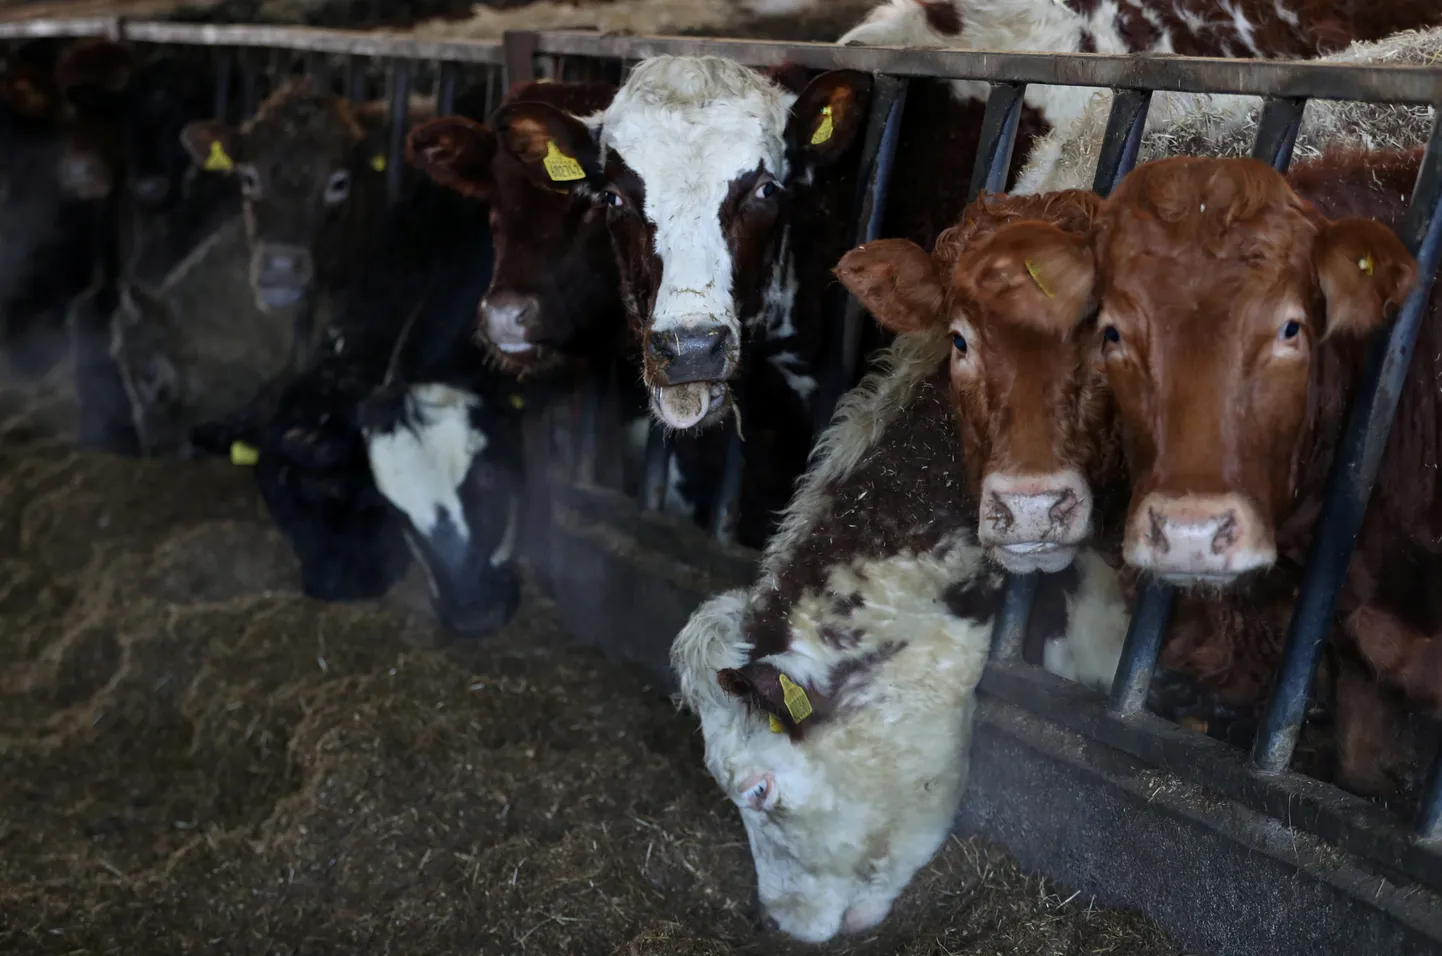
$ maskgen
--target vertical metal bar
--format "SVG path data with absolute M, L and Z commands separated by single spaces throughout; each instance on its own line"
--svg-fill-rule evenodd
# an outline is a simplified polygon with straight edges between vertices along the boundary
M 576 441 L 576 464 L 575 479 L 578 484 L 589 485 L 596 484 L 597 471 L 596 460 L 599 438 L 601 411 L 609 384 L 608 366 L 597 367 L 592 364 L 580 383 L 581 404 Z
M 711 532 L 723 544 L 734 543 L 740 512 L 740 499 L 744 470 L 744 443 L 739 430 L 733 423 L 727 423 L 727 440 L 723 464 L 722 479 L 718 488 L 712 515 Z M 734 395 L 732 401 L 740 401 Z
M 243 118 L 248 118 L 254 115 L 259 103 L 258 69 L 255 55 L 250 51 L 240 51 L 239 56 L 242 73 L 242 104 Z
M 489 118 L 499 106 L 500 94 L 497 88 L 499 79 L 500 68 L 495 67 L 488 67 L 486 73 L 486 101 L 485 115 Z
M 669 478 L 670 450 L 666 441 L 664 430 L 652 421 L 647 441 L 640 494 L 641 508 L 646 511 L 659 511 L 663 508 Z
M 438 116 L 453 115 L 459 67 L 457 63 L 448 61 L 440 64 L 437 83 L 436 102 L 436 111 Z
M 1017 575 L 1008 574 L 1002 609 L 994 624 L 991 647 L 991 655 L 994 660 L 1007 661 L 1020 659 L 1026 632 L 1039 580 L 1038 572 Z
M 214 50 L 215 82 L 213 108 L 214 117 L 221 122 L 227 122 L 230 105 L 230 88 L 232 80 L 235 57 L 234 52 L 224 47 Z
M 1296 138 L 1299 132 L 1307 100 L 1303 98 L 1283 97 L 1270 97 L 1265 100 L 1263 111 L 1253 146 L 1252 156 L 1271 165 L 1279 171 L 1286 172 L 1290 164 Z
M 319 91 L 326 93 L 330 92 L 330 82 L 329 63 L 328 59 L 324 54 L 317 51 L 312 51 L 305 56 L 305 71 L 313 86 Z
M 535 53 L 537 45 L 537 33 L 530 31 L 504 31 L 503 36 L 503 44 L 505 71 L 505 87 L 509 89 L 518 83 L 533 81 L 537 78 L 535 59 Z
M 551 540 L 551 485 L 552 477 L 550 459 L 551 441 L 550 424 L 547 404 L 537 390 L 531 390 L 522 413 L 522 437 L 524 474 L 523 507 L 525 535 L 525 549 L 531 568 L 548 592 L 553 590 L 550 556 Z
M 1419 840 L 1435 840 L 1442 837 L 1442 752 L 1438 752 L 1434 757 L 1421 798 L 1416 825 L 1416 835 Z
M 1174 588 L 1149 579 L 1144 582 L 1136 605 L 1133 610 L 1121 657 L 1111 691 L 1109 705 L 1112 712 L 1123 715 L 1139 712 L 1145 705 L 1166 629 L 1171 617 L 1174 595 Z
M 969 197 L 974 200 L 984 191 L 993 193 L 1004 192 L 1009 171 L 1026 88 L 1024 83 L 1001 82 L 993 84 L 987 100 L 970 187 Z
M 1148 90 L 1122 89 L 1115 91 L 1094 178 L 1093 191 L 1104 197 L 1109 196 L 1120 182 L 1135 166 L 1152 94 Z
M 366 68 L 367 63 L 365 58 L 359 55 L 352 55 L 347 58 L 346 67 L 344 96 L 354 102 L 360 102 L 367 99 Z
M 1435 121 L 1400 237 L 1419 263 L 1419 285 L 1403 305 L 1388 335 L 1375 338 L 1337 451 L 1298 599 L 1288 629 L 1277 679 L 1253 749 L 1253 760 L 1261 770 L 1278 771 L 1288 767 L 1295 747 L 1317 663 L 1334 620 L 1338 589 L 1344 581 L 1377 474 L 1435 277 L 1442 238 L 1442 117 Z
M 389 131 L 390 135 L 387 154 L 387 189 L 390 202 L 395 203 L 399 199 L 405 166 L 405 142 L 408 119 L 408 110 L 412 72 L 412 63 L 408 60 L 396 60 L 391 64 L 390 77 Z
M 860 166 L 865 179 L 856 207 L 855 227 L 850 241 L 853 246 L 873 241 L 879 237 L 887 205 L 888 188 L 906 100 L 908 80 L 879 74 L 875 80 Z M 831 367 L 826 370 L 821 393 L 817 396 L 813 431 L 819 432 L 828 425 L 841 396 L 855 384 L 860 363 L 860 345 L 866 314 L 860 303 L 838 286 L 836 292 L 840 299 L 841 321 L 831 354 Z

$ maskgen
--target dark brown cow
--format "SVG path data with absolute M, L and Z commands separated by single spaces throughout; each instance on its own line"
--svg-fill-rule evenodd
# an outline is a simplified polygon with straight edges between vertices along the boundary
M 990 556 L 1012 572 L 1057 571 L 1069 565 L 1079 544 L 1092 530 L 1094 487 L 1115 488 L 1121 475 L 1117 442 L 1107 440 L 1115 425 L 1099 365 L 1095 314 L 1086 296 L 1074 294 L 1093 280 L 1088 236 L 1101 201 L 1093 192 L 1071 191 L 1043 196 L 985 198 L 969 207 L 960 224 L 942 233 L 931 256 L 905 238 L 877 241 L 852 251 L 837 265 L 837 276 L 885 327 L 900 333 L 949 327 L 951 338 L 951 391 L 971 494 L 980 502 L 979 538 Z
M 237 130 L 218 121 L 191 123 L 181 136 L 194 162 L 202 168 L 235 174 L 240 183 L 251 250 L 250 279 L 258 307 L 268 310 L 290 309 L 317 289 L 334 289 L 348 277 L 348 269 L 372 241 L 384 200 L 385 160 L 383 141 L 386 113 L 383 103 L 355 107 L 342 98 L 314 89 L 306 79 L 288 80 L 262 104 L 254 116 Z
M 408 161 L 440 183 L 461 194 L 489 200 L 495 252 L 491 283 L 478 312 L 475 339 L 504 372 L 521 377 L 552 371 L 566 359 L 614 351 L 626 323 L 603 209 L 570 190 L 560 189 L 506 149 L 499 149 L 492 130 L 465 117 L 447 116 L 417 127 L 408 138 Z M 502 107 L 521 102 L 543 103 L 578 119 L 604 110 L 616 92 L 611 84 L 537 82 L 516 84 L 503 99 Z

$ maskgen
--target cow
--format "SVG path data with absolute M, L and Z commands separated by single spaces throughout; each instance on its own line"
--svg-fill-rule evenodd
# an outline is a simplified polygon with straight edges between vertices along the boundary
M 944 331 L 951 341 L 950 390 L 966 473 L 965 493 L 979 503 L 979 542 L 993 560 L 1014 573 L 1061 570 L 1071 563 L 1079 545 L 1091 535 L 1098 489 L 1114 494 L 1124 478 L 1111 403 L 1097 362 L 1098 332 L 1090 302 L 1060 290 L 1092 282 L 1092 274 L 1058 251 L 1086 245 L 1101 200 L 1092 192 L 1070 191 L 1038 197 L 985 196 L 967 208 L 960 223 L 940 235 L 931 255 L 908 239 L 883 239 L 852 250 L 836 265 L 836 276 L 884 327 L 896 332 Z M 1100 522 L 1108 508 L 1100 506 L 1095 516 Z
M 1005 579 L 976 543 L 977 501 L 969 495 L 951 397 L 951 337 L 929 330 L 899 335 L 872 373 L 845 397 L 761 562 L 758 580 L 751 588 L 723 593 L 701 605 L 672 645 L 671 659 L 683 703 L 700 717 L 709 771 L 742 815 L 755 862 L 759 896 L 768 920 L 790 935 L 813 942 L 868 929 L 884 919 L 898 894 L 948 837 L 966 780 L 975 697 Z M 1115 575 L 1101 557 L 1084 549 L 1065 572 L 1042 576 L 1026 645 L 1043 645 L 1048 665 L 1104 690 L 1111 684 L 1128 620 Z

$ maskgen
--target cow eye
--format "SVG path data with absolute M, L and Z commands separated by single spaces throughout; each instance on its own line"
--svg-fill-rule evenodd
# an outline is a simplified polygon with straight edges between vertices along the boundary
M 344 201 L 349 197 L 350 187 L 350 173 L 346 170 L 336 170 L 329 178 L 325 188 L 324 197 L 325 203 L 333 205 Z
M 246 165 L 238 167 L 238 174 L 241 191 L 244 197 L 250 199 L 259 198 L 261 191 L 261 183 L 258 171 L 253 166 Z
M 952 343 L 954 348 L 958 355 L 965 356 L 968 351 L 968 345 L 966 339 L 962 333 L 958 332 L 953 332 L 952 337 Z
M 767 180 L 758 187 L 755 194 L 758 199 L 765 200 L 770 198 L 778 192 L 780 187 L 774 180 Z
M 1116 344 L 1120 342 L 1120 335 L 1117 329 L 1113 326 L 1106 326 L 1103 332 L 1104 344 Z
M 1295 320 L 1288 320 L 1283 326 L 1280 332 L 1280 337 L 1284 340 L 1293 340 L 1300 332 L 1301 326 L 1299 322 Z
M 619 193 L 613 190 L 606 190 L 603 195 L 603 199 L 607 206 L 614 209 L 621 209 L 625 204 L 625 200 Z

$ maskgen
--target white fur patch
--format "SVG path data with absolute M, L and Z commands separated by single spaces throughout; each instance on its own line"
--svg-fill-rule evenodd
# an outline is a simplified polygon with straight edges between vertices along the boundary
M 1104 694 L 1109 693 L 1118 667 L 1129 622 L 1128 610 L 1117 573 L 1094 551 L 1083 549 L 1076 556 L 1074 563 L 1081 575 L 1080 587 L 1067 599 L 1068 629 L 1066 636 L 1048 641 L 1044 648 L 1044 669 L 1056 675 L 1093 688 Z
M 655 252 L 662 261 L 662 274 L 649 328 L 655 332 L 721 323 L 740 341 L 740 318 L 731 292 L 732 256 L 721 228 L 719 213 L 732 181 L 761 165 L 780 181 L 786 178 L 784 134 L 794 96 L 753 70 L 717 57 L 659 57 L 638 64 L 601 118 L 601 145 L 617 153 L 645 184 L 645 218 L 655 226 Z
M 480 405 L 479 397 L 447 386 L 431 384 L 413 387 L 406 397 L 408 422 L 389 432 L 367 432 L 365 437 L 374 480 L 380 492 L 406 515 L 416 530 L 425 535 L 433 534 L 444 517 L 450 519 L 463 541 L 470 539 L 459 489 L 476 456 L 483 452 L 487 443 L 486 436 L 471 427 L 470 411 Z

